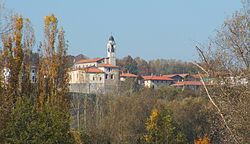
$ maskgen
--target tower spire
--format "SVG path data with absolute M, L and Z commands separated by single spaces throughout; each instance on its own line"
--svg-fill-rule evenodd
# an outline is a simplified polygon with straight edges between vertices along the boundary
M 113 36 L 111 35 L 109 38 L 107 45 L 107 53 L 108 63 L 114 65 L 115 67 L 116 63 L 116 44 Z

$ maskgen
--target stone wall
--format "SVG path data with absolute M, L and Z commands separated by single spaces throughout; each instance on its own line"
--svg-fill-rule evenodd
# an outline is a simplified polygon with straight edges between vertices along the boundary
M 69 91 L 72 93 L 78 93 L 95 94 L 102 94 L 114 92 L 118 87 L 118 83 L 114 82 L 110 83 L 80 83 L 70 84 L 69 87 Z
M 70 84 L 69 89 L 70 92 L 79 93 L 97 93 L 95 94 L 101 93 L 105 93 L 105 87 L 103 83 L 76 83 L 74 84 Z

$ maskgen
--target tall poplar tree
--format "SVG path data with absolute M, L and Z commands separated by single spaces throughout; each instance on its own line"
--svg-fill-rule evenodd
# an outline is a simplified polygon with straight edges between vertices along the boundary
M 41 53 L 40 59 L 39 66 L 40 64 L 39 71 L 38 83 L 39 85 L 39 95 L 37 101 L 38 107 L 42 107 L 45 103 L 57 104 L 60 106 L 68 107 L 68 77 L 66 63 L 67 59 L 66 55 L 67 45 L 65 41 L 63 29 L 58 30 L 57 27 L 58 20 L 57 19 L 54 15 L 50 15 L 45 17 L 44 22 L 45 25 L 44 34 L 45 39 L 41 46 L 42 50 L 42 55 Z

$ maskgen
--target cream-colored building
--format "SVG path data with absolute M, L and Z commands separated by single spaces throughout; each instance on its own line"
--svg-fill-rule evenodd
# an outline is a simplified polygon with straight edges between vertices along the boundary
M 102 58 L 88 59 L 77 61 L 72 68 L 69 73 L 70 79 L 69 84 L 70 82 L 70 92 L 83 93 L 106 93 L 114 91 L 118 86 L 119 78 L 119 68 L 116 64 L 116 44 L 114 39 L 112 35 L 108 40 L 107 49 L 107 56 L 106 58 Z
M 143 76 L 144 82 L 144 86 L 148 88 L 155 88 L 160 86 L 169 85 L 173 84 L 174 80 L 168 77 L 164 76 Z

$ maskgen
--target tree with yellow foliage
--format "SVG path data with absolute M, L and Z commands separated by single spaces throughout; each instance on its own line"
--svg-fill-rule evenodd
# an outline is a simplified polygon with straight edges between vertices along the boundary
M 67 60 L 66 55 L 67 46 L 65 41 L 63 28 L 62 30 L 61 28 L 58 33 L 57 24 L 58 22 L 56 17 L 54 15 L 50 15 L 45 17 L 44 22 L 45 25 L 44 34 L 45 39 L 41 46 L 43 55 L 41 55 L 39 65 L 40 65 L 39 70 L 38 84 L 39 90 L 39 95 L 37 101 L 38 107 L 42 107 L 45 103 L 57 104 L 61 106 L 62 106 L 62 104 L 66 107 L 68 107 L 67 101 L 68 87 L 68 79 L 66 63 Z M 57 50 L 56 47 L 56 41 L 57 43 Z M 58 36 L 58 40 L 57 42 L 57 38 Z
M 22 39 L 22 38 L 23 18 L 21 17 L 15 16 L 13 22 L 13 33 L 8 34 L 2 36 L 3 46 L 3 51 L 4 67 L 5 71 L 8 71 L 8 74 L 4 74 L 6 75 L 6 80 L 9 81 L 5 83 L 5 88 L 6 86 L 7 90 L 6 92 L 8 96 L 12 97 L 12 103 L 14 103 L 16 98 L 16 96 L 20 95 L 19 78 L 22 63 L 23 59 L 23 52 L 21 43 Z
M 210 140 L 206 134 L 203 138 L 199 138 L 195 140 L 194 144 L 211 144 Z
M 3 64 L 3 68 L 7 69 L 10 73 L 2 84 L 3 84 L 0 95 L 0 100 L 5 101 L 0 103 L 0 114 L 5 117 L 0 117 L 0 143 L 75 143 L 70 132 L 69 110 L 67 97 L 68 91 L 68 79 L 66 65 L 66 45 L 64 37 L 64 31 L 61 29 L 58 34 L 57 29 L 57 20 L 54 15 L 52 15 L 45 18 L 45 39 L 43 47 L 44 49 L 44 55 L 41 55 L 40 60 L 39 71 L 38 86 L 35 85 L 35 90 L 37 87 L 38 91 L 36 98 L 36 104 L 30 96 L 35 94 L 29 86 L 30 80 L 30 52 L 29 48 L 32 47 L 32 35 L 23 30 L 25 27 L 23 17 L 14 17 L 13 29 L 13 33 L 3 36 L 3 43 L 4 47 L 3 56 L 1 59 Z M 58 36 L 58 41 L 57 41 L 56 36 Z
M 34 42 L 34 38 L 28 37 L 26 37 L 29 35 L 33 35 L 33 32 L 28 19 L 24 19 L 20 16 L 13 16 L 12 21 L 12 30 L 8 33 L 2 35 L 3 51 L 0 55 L 1 55 L 1 79 L 2 79 L 1 83 L 2 93 L 6 100 L 6 102 L 10 104 L 10 107 L 13 107 L 17 97 L 24 96 L 24 93 L 28 94 L 31 91 L 29 83 L 30 83 L 29 77 L 30 69 L 30 65 L 26 62 L 30 60 L 29 59 L 25 61 L 24 62 L 24 57 L 26 60 L 28 56 L 31 48 L 32 47 Z M 25 34 L 26 36 L 23 36 L 24 32 Z
M 27 96 L 32 93 L 32 89 L 30 89 L 29 84 L 30 80 L 29 80 L 29 72 L 30 74 L 29 68 L 31 66 L 24 62 L 24 57 L 27 58 L 27 52 L 33 45 L 34 39 L 29 37 L 24 36 L 22 35 L 27 34 L 33 35 L 33 31 L 31 31 L 29 20 L 17 15 L 11 17 L 11 30 L 5 33 L 3 33 L 1 38 L 3 46 L 3 50 L 0 54 L 1 60 L 0 65 L 1 63 L 0 70 L 0 101 L 1 99 L 0 107 L 0 111 L 1 115 L 0 120 L 0 129 L 4 129 L 6 125 L 5 125 L 9 120 L 11 113 L 16 106 L 16 102 L 19 97 Z M 26 75 L 28 78 L 24 79 Z M 26 70 L 22 69 L 26 67 Z
M 178 126 L 174 121 L 172 117 L 172 112 L 168 109 L 164 109 L 161 111 L 160 111 L 157 109 L 153 109 L 149 118 L 147 122 L 146 123 L 146 127 L 147 133 L 144 137 L 145 142 L 148 143 L 154 143 L 159 144 L 164 143 L 173 144 L 177 144 L 186 143 L 186 139 L 185 136 L 178 127 Z

